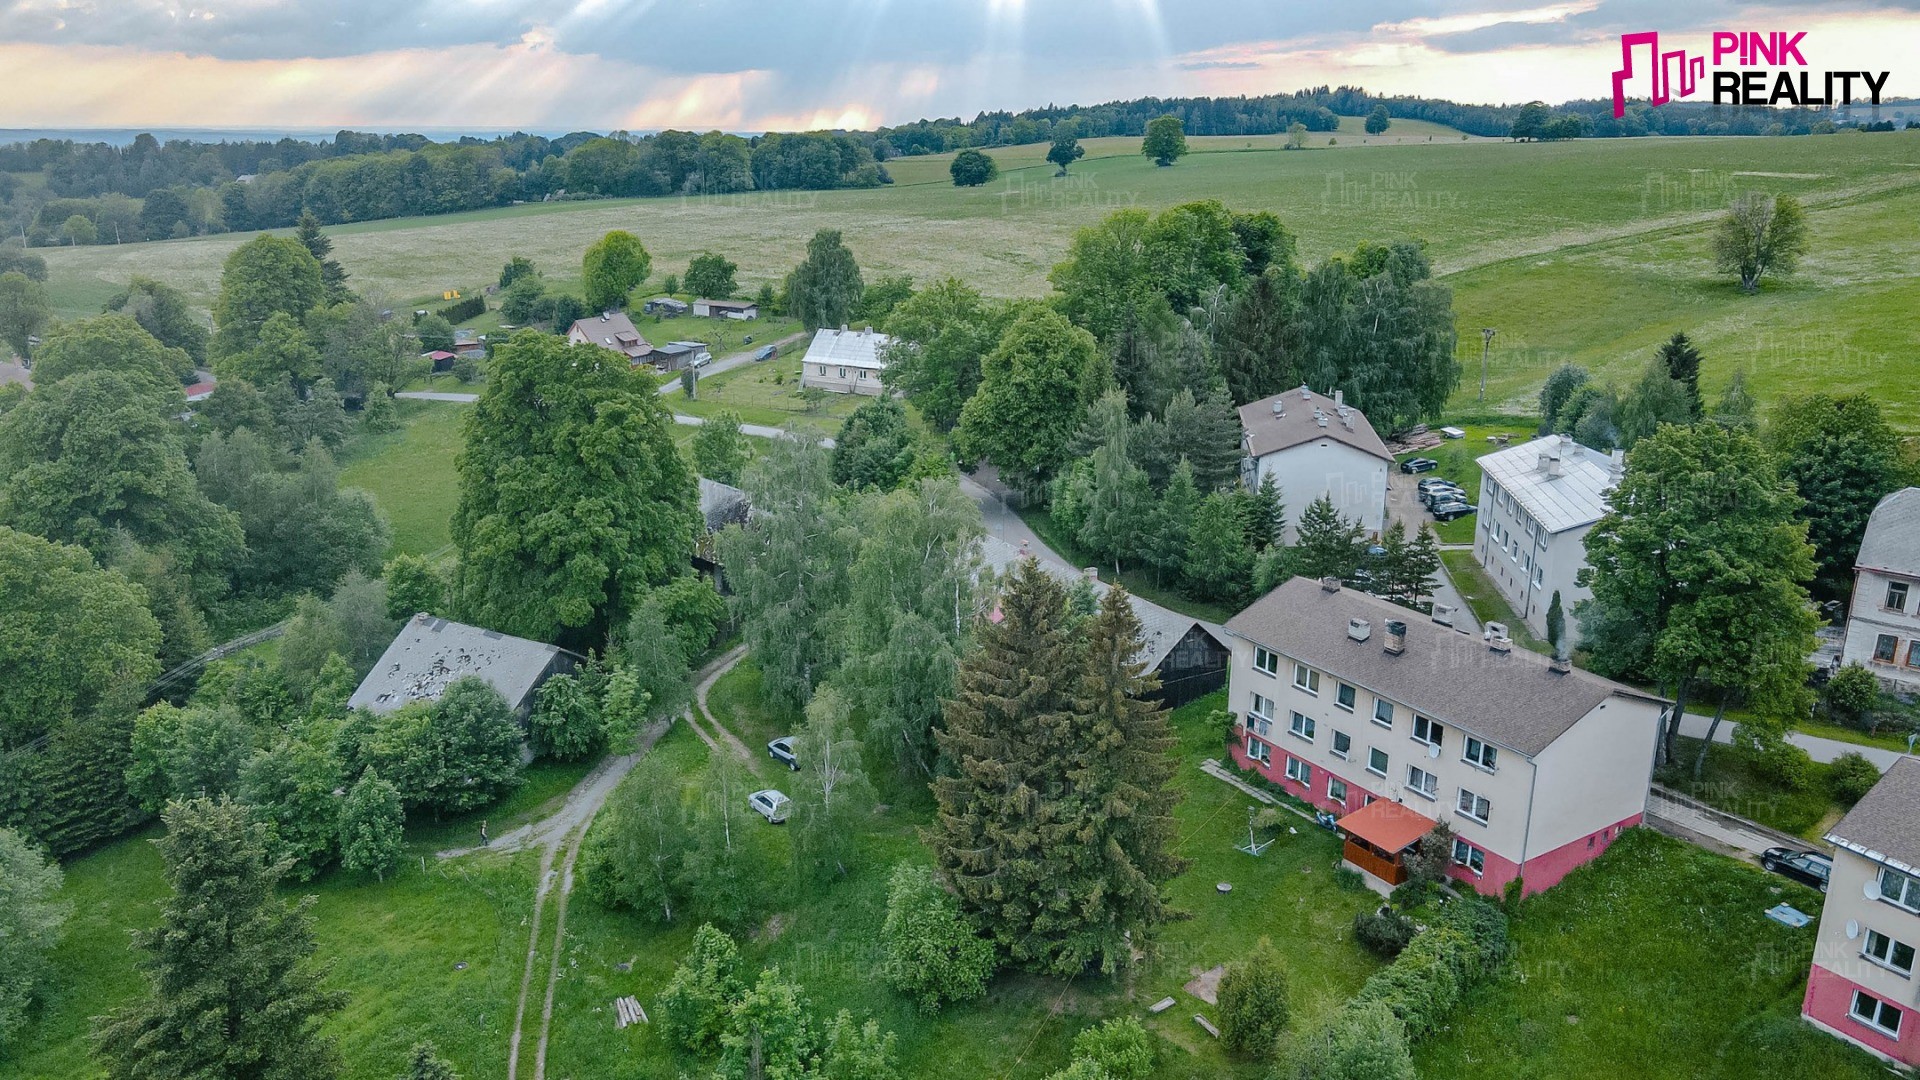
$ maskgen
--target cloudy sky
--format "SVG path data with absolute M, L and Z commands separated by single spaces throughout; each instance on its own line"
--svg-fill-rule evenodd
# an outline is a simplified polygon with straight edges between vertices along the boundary
M 1622 32 L 1659 30 L 1664 44 L 1700 52 L 1713 30 L 1806 31 L 1803 49 L 1814 68 L 1891 70 L 1888 95 L 1920 94 L 1920 0 L 1811 0 L 1777 5 L 1700 0 L 923 0 L 0 0 L 0 127 L 525 127 L 538 130 L 683 127 L 751 130 L 873 125 L 1003 108 L 1157 95 L 1267 93 L 1326 83 L 1483 102 L 1604 96 Z

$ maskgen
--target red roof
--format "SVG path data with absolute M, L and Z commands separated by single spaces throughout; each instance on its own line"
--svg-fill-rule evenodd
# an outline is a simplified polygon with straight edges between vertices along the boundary
M 425 354 L 426 358 L 438 361 L 439 360 L 452 359 L 456 358 L 454 353 L 442 350 L 437 350 L 432 352 Z
M 216 383 L 212 381 L 194 383 L 184 388 L 184 396 L 189 400 L 195 400 L 202 399 L 210 395 L 216 387 Z
M 1381 798 L 1338 820 L 1337 825 L 1339 829 L 1384 851 L 1397 854 L 1411 846 L 1436 827 L 1433 820 L 1399 803 Z

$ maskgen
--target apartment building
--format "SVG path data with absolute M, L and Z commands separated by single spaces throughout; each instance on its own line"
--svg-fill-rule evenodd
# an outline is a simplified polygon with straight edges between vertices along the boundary
M 1304 386 L 1241 406 L 1238 411 L 1243 433 L 1243 482 L 1256 489 L 1265 477 L 1273 476 L 1283 496 L 1286 513 L 1283 537 L 1291 543 L 1298 518 L 1315 501 L 1325 495 L 1341 515 L 1358 522 L 1369 535 L 1381 533 L 1387 525 L 1388 473 L 1394 462 L 1384 442 L 1361 411 L 1346 404 L 1341 390 L 1324 397 Z
M 1920 487 L 1908 487 L 1885 496 L 1871 514 L 1856 563 L 1856 578 L 1842 649 L 1842 662 L 1862 664 L 1875 673 L 1891 690 L 1920 693 Z
M 1608 511 L 1607 496 L 1621 476 L 1622 459 L 1591 450 L 1562 435 L 1551 435 L 1478 458 L 1482 476 L 1473 553 L 1510 606 L 1540 638 L 1547 638 L 1547 614 L 1555 594 L 1560 594 L 1568 633 L 1566 648 L 1570 650 L 1580 636 L 1572 607 L 1591 596 L 1591 591 L 1577 584 L 1577 573 L 1587 565 L 1584 541 L 1593 524 Z

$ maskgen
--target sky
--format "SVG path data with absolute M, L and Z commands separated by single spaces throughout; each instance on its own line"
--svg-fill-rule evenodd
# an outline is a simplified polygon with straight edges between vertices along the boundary
M 1326 84 L 1490 103 L 1608 96 L 1622 33 L 1657 30 L 1665 47 L 1704 51 L 1713 30 L 1804 31 L 1803 51 L 1813 69 L 1890 71 L 1888 96 L 1920 95 L 1920 0 L 1834 0 L 1754 4 L 1699 0 L 876 0 L 45 0 L 0 0 L 0 127 L 524 128 L 543 131 L 680 128 L 750 131 L 872 126 L 981 111 L 1155 96 L 1262 94 Z

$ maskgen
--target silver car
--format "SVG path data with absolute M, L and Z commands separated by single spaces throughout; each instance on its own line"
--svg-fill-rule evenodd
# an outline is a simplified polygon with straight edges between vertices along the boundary
M 786 822 L 791 801 L 785 794 L 773 789 L 766 789 L 749 794 L 748 800 L 750 808 L 764 817 L 772 824 L 781 824 Z

